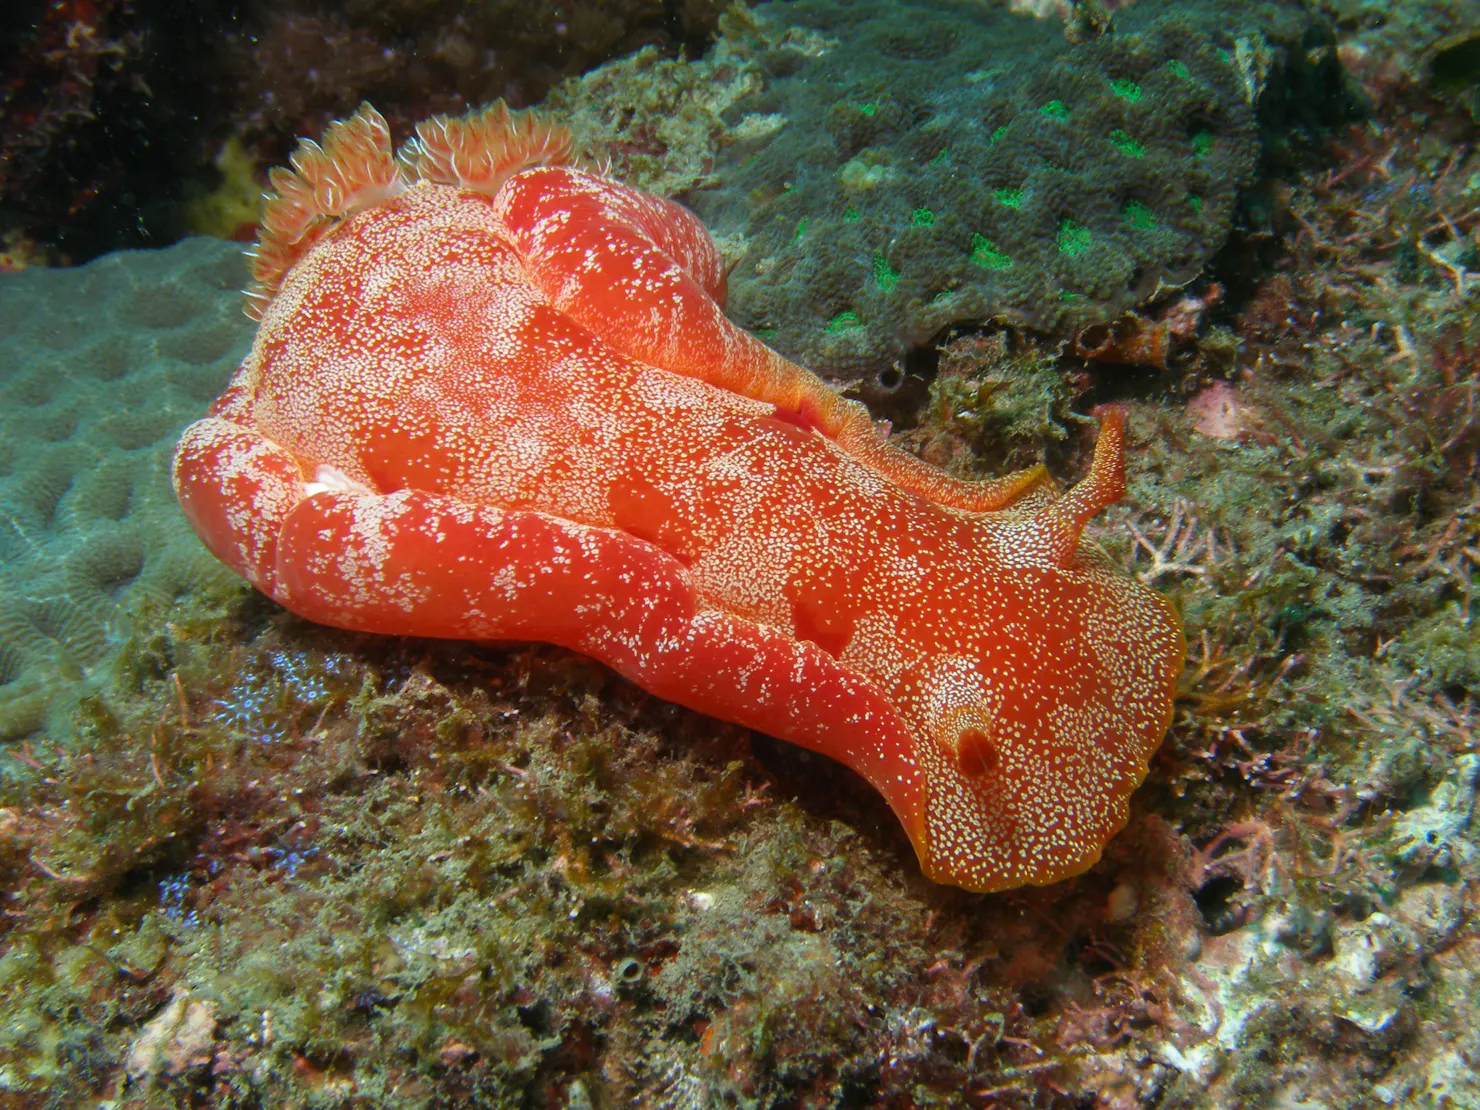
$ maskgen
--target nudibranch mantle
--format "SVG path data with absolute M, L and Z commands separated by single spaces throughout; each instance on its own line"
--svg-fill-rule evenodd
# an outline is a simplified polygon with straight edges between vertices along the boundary
M 1079 545 L 1083 524 L 1124 493 L 1123 416 L 1105 418 L 1088 476 L 1060 496 L 1040 468 L 976 484 L 955 479 L 888 443 L 865 410 L 729 323 L 723 314 L 724 264 L 701 223 L 682 206 L 617 184 L 580 159 L 565 129 L 499 105 L 462 118 L 429 120 L 396 156 L 384 120 L 368 106 L 295 154 L 292 171 L 278 170 L 254 261 L 253 309 L 261 324 L 250 353 L 209 416 L 186 429 L 175 456 L 174 483 L 188 519 L 213 553 L 288 610 L 323 624 L 390 635 L 552 642 L 593 656 L 656 695 L 838 758 L 879 789 L 903 823 L 930 878 L 980 891 L 1056 881 L 1087 869 L 1127 818 L 1128 802 L 1168 726 L 1185 644 L 1172 606 Z

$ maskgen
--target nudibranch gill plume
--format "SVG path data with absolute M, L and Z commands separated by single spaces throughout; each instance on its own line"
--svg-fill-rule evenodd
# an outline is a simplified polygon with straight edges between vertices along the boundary
M 1168 725 L 1185 643 L 1172 605 L 1079 544 L 1084 523 L 1124 493 L 1124 416 L 1105 417 L 1088 475 L 1061 496 L 1041 468 L 975 484 L 954 478 L 889 443 L 864 409 L 731 324 L 724 315 L 725 265 L 702 224 L 681 205 L 618 184 L 582 157 L 564 127 L 499 104 L 464 117 L 427 120 L 397 156 L 385 121 L 367 105 L 294 153 L 292 170 L 277 169 L 254 260 L 256 340 L 225 393 L 178 444 L 173 478 L 186 515 L 209 549 L 264 593 L 309 621 L 387 635 L 548 642 L 591 655 L 657 696 L 774 735 L 844 762 L 880 790 L 906 829 L 927 876 L 977 891 L 1053 882 L 1086 870 L 1127 818 L 1128 803 Z

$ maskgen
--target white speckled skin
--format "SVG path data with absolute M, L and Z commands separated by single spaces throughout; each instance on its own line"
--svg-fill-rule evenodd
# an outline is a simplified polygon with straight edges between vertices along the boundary
M 789 739 L 850 764 L 881 790 L 905 825 L 930 877 L 980 891 L 1056 880 L 1087 868 L 1126 818 L 1127 803 L 1167 725 L 1184 647 L 1179 622 L 1165 600 L 1077 551 L 1080 527 L 1123 489 L 1122 419 L 1107 420 L 1090 477 L 1061 499 L 1034 472 L 983 485 L 963 484 L 888 446 L 858 408 L 728 324 L 721 311 L 723 265 L 700 224 L 678 206 L 564 166 L 523 170 L 487 194 L 419 180 L 332 226 L 295 262 L 265 310 L 254 348 L 212 415 L 187 430 L 176 457 L 176 488 L 193 525 L 218 556 L 288 608 L 319 622 L 388 634 L 553 642 L 593 655 L 659 696 Z

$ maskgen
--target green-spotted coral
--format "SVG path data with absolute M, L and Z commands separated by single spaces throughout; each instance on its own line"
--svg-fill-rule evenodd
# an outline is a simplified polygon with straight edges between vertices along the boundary
M 761 56 L 771 72 L 756 107 L 787 117 L 788 126 L 728 147 L 715 171 L 719 185 L 689 198 L 721 240 L 745 244 L 730 277 L 730 310 L 741 323 L 808 367 L 840 377 L 865 377 L 891 364 L 950 324 L 999 318 L 1057 333 L 1114 317 L 1199 273 L 1229 231 L 1238 187 L 1251 178 L 1259 147 L 1250 90 L 1236 64 L 1238 42 L 1310 22 L 1292 0 L 1240 0 L 1216 6 L 1149 0 L 1117 10 L 1112 33 L 1070 45 L 1059 23 L 990 7 L 928 0 L 796 0 L 755 9 L 783 46 Z M 827 49 L 811 52 L 785 48 L 785 35 L 816 35 Z

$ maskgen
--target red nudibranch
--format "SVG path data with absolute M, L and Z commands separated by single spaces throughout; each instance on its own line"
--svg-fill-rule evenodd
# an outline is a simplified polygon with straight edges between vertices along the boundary
M 1088 476 L 1060 497 L 1040 468 L 977 484 L 955 479 L 888 443 L 863 409 L 731 324 L 723 314 L 725 266 L 703 226 L 686 208 L 616 183 L 582 162 L 566 129 L 500 104 L 462 118 L 428 120 L 395 156 L 385 121 L 368 105 L 295 153 L 292 171 L 276 170 L 254 262 L 254 347 L 209 416 L 186 429 L 175 456 L 174 483 L 189 521 L 214 554 L 289 610 L 318 623 L 384 634 L 555 643 L 595 657 L 655 695 L 788 740 L 846 763 L 881 791 L 905 827 L 930 878 L 980 891 L 1057 881 L 1087 869 L 1127 818 L 1128 803 L 1167 727 L 1184 648 L 1179 620 L 1167 601 L 1079 546 L 1084 523 L 1124 493 L 1123 416 L 1105 418 Z

